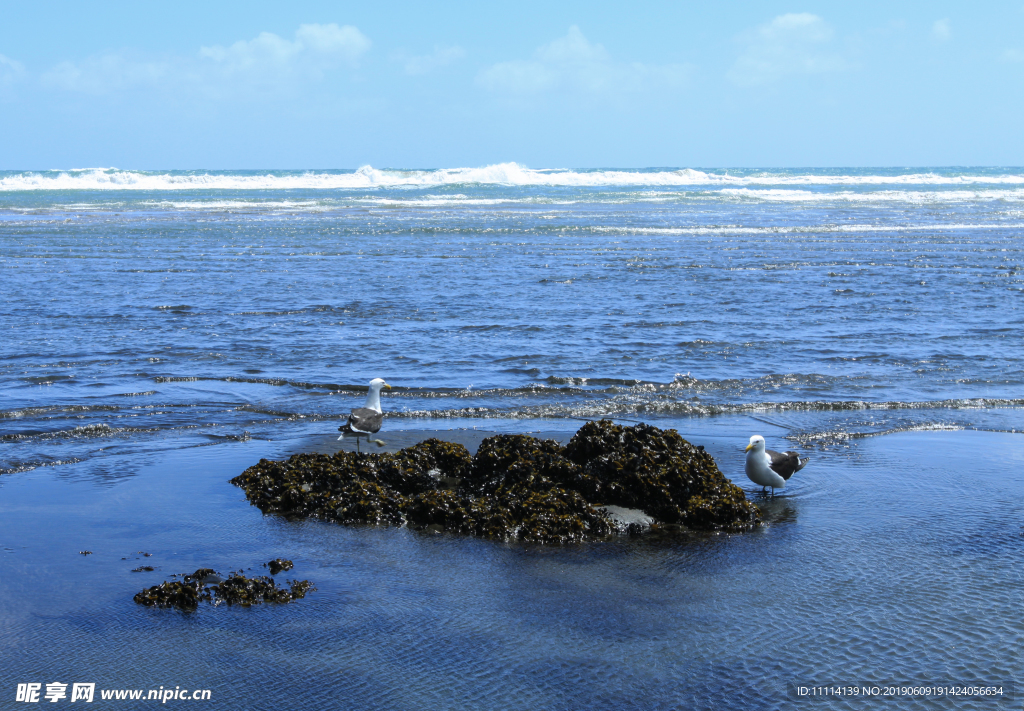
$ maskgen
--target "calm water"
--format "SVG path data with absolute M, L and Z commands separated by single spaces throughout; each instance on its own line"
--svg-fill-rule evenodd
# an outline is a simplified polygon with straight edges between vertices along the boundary
M 285 443 L 254 440 L 171 452 L 109 457 L 103 471 L 84 463 L 3 476 L 0 486 L 0 708 L 12 707 L 17 683 L 92 682 L 100 689 L 210 688 L 213 708 L 240 709 L 634 709 L 1020 709 L 1020 699 L 794 700 L 786 685 L 957 684 L 1020 684 L 1024 624 L 1021 607 L 1024 501 L 1024 455 L 1019 434 L 982 432 L 908 432 L 856 441 L 846 450 L 821 452 L 784 493 L 771 501 L 755 496 L 769 524 L 752 533 L 675 543 L 623 541 L 549 550 L 391 529 L 358 528 L 264 517 L 226 479 L 261 457 L 287 454 Z M 137 590 L 199 567 L 266 573 L 259 565 L 280 555 L 295 560 L 294 576 L 314 581 L 319 590 L 292 605 L 260 609 L 202 608 L 193 614 L 143 608 L 130 600 Z M 741 439 L 751 423 L 726 420 L 701 440 L 728 472 L 742 466 Z M 151 572 L 131 573 L 140 564 L 157 568 Z M 134 707 L 121 701 L 98 707 Z
M 93 666 L 120 653 L 119 636 L 155 634 L 144 654 L 165 659 L 184 628 L 217 639 L 248 629 L 245 613 L 212 611 L 190 618 L 135 610 L 130 598 L 142 579 L 121 569 L 137 538 L 165 551 L 155 582 L 193 566 L 249 567 L 276 550 L 302 557 L 322 592 L 290 608 L 250 617 L 294 632 L 271 644 L 259 631 L 217 684 L 251 664 L 281 664 L 301 682 L 328 668 L 350 674 L 332 686 L 366 707 L 390 671 L 417 680 L 378 707 L 463 707 L 504 678 L 503 708 L 610 708 L 621 693 L 658 708 L 740 692 L 746 708 L 779 707 L 779 683 L 807 676 L 864 682 L 890 669 L 915 678 L 1019 674 L 1021 438 L 1024 391 L 1024 169 L 534 171 L 511 165 L 443 171 L 139 172 L 104 170 L 0 174 L 0 503 L 3 513 L 0 603 L 25 655 L 34 633 L 51 646 L 70 635 L 77 660 L 94 648 Z M 741 447 L 757 431 L 775 448 L 797 448 L 815 458 L 783 498 L 763 503 L 773 524 L 759 533 L 682 546 L 601 545 L 574 551 L 532 552 L 485 543 L 265 520 L 225 481 L 261 456 L 284 456 L 293 442 L 330 433 L 375 376 L 388 379 L 385 429 L 576 430 L 580 418 L 611 416 L 671 427 L 713 448 L 727 474 L 743 484 Z M 61 589 L 28 603 L 55 570 L 66 576 Z M 424 625 L 444 631 L 428 649 L 412 653 Z M 180 517 L 161 499 L 205 502 Z M 190 664 L 180 667 L 187 683 L 216 673 Z M 462 681 L 444 693 L 428 681 L 436 675 Z M 97 598 L 73 603 L 79 584 Z M 147 671 L 138 686 L 167 683 Z M 68 528 L 37 534 L 58 519 Z M 279 701 L 296 688 L 281 680 Z

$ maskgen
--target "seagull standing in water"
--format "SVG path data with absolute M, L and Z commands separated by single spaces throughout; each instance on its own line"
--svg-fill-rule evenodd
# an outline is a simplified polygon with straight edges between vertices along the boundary
M 348 417 L 347 423 L 338 428 L 342 433 L 338 440 L 351 436 L 356 438 L 357 452 L 359 451 L 359 438 L 363 437 L 381 447 L 386 443 L 378 439 L 370 439 L 370 436 L 376 434 L 381 428 L 383 416 L 380 400 L 381 388 L 392 389 L 382 378 L 376 378 L 370 381 L 365 407 L 354 409 Z
M 797 452 L 789 451 L 782 453 L 771 450 L 766 450 L 764 437 L 755 434 L 750 439 L 746 452 L 745 472 L 749 479 L 762 487 L 771 487 L 773 497 L 775 488 L 784 488 L 791 476 L 805 466 L 809 460 L 807 457 L 801 458 Z

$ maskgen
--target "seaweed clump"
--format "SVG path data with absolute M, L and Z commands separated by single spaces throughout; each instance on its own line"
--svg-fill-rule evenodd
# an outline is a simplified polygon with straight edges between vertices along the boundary
M 155 607 L 172 607 L 188 611 L 195 610 L 201 600 L 208 599 L 208 594 L 203 588 L 201 584 L 195 581 L 166 581 L 158 585 L 147 588 L 136 594 L 133 599 L 138 604 Z
M 619 526 L 603 507 L 638 509 L 651 517 L 659 530 L 744 531 L 760 522 L 759 510 L 719 470 L 712 457 L 673 431 L 642 424 L 627 428 L 604 420 L 587 424 L 563 447 L 553 440 L 542 440 L 524 435 L 499 435 L 484 439 L 474 457 L 462 445 L 430 439 L 392 454 L 339 452 L 333 455 L 297 454 L 284 461 L 262 460 L 232 480 L 261 511 L 296 518 L 313 517 L 345 524 L 404 525 L 429 532 L 446 532 L 502 540 L 557 544 L 605 538 L 618 531 L 636 531 L 640 528 Z
M 147 606 L 167 608 L 171 607 L 189 611 L 196 610 L 200 602 L 205 601 L 215 605 L 222 604 L 248 606 L 264 603 L 287 603 L 304 597 L 307 592 L 315 589 L 309 581 L 288 581 L 288 587 L 278 587 L 273 578 L 264 576 L 249 578 L 243 575 L 241 571 L 230 573 L 227 579 L 222 578 L 209 568 L 202 568 L 189 575 L 185 575 L 181 581 L 167 581 L 139 592 L 133 598 L 136 603 Z
M 287 603 L 304 597 L 307 592 L 313 588 L 309 581 L 290 581 L 288 588 L 277 587 L 273 579 L 265 576 L 247 577 L 238 572 L 231 574 L 228 579 L 212 587 L 211 591 L 214 604 L 222 602 L 232 605 L 250 606 L 263 603 Z
M 271 575 L 276 575 L 283 571 L 289 571 L 293 569 L 294 565 L 291 560 L 277 558 L 272 560 L 264 565 L 269 568 Z
M 674 430 L 662 430 L 642 423 L 632 427 L 625 427 L 606 421 L 586 423 L 574 436 L 565 448 L 566 457 L 579 465 L 582 471 L 574 486 L 589 499 L 600 500 L 605 504 L 641 509 L 660 522 L 683 525 L 693 530 L 743 530 L 760 521 L 756 507 L 747 500 L 743 490 L 723 475 L 709 454 L 688 442 Z

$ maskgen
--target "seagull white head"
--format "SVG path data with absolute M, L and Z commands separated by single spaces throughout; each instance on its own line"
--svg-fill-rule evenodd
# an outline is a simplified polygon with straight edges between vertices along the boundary
M 753 435 L 750 439 L 745 451 L 758 450 L 764 451 L 765 447 L 765 442 L 764 438 L 760 435 Z
M 382 388 L 392 389 L 382 378 L 376 378 L 370 381 L 365 407 L 374 410 L 380 414 L 382 411 L 380 400 L 380 394 Z

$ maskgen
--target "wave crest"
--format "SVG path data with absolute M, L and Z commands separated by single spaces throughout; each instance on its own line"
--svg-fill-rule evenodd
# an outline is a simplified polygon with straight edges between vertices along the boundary
M 654 187 L 779 185 L 783 186 L 976 185 L 1024 185 L 1024 174 L 985 175 L 979 173 L 941 174 L 932 172 L 897 174 L 833 174 L 760 171 L 730 176 L 727 171 L 708 172 L 692 169 L 622 170 L 531 169 L 513 162 L 480 167 L 425 170 L 378 169 L 368 165 L 353 171 L 171 171 L 167 172 L 122 170 L 113 168 L 0 173 L 0 191 L 81 190 L 107 190 L 126 191 L 326 189 L 331 190 L 444 186 L 465 184 L 515 186 L 580 187 L 646 186 Z

